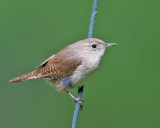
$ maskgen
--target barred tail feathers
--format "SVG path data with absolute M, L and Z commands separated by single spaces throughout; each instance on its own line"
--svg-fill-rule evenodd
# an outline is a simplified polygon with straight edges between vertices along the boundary
M 34 70 L 36 71 L 33 71 L 27 74 L 14 78 L 8 82 L 12 83 L 19 82 L 24 80 L 33 79 L 38 79 L 39 78 L 38 75 L 39 74 L 38 70 Z

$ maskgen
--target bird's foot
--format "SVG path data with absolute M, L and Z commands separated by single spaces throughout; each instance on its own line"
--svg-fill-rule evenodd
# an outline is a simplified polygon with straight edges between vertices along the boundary
M 83 104 L 82 104 L 84 101 L 84 99 L 80 98 L 81 97 L 75 98 L 69 91 L 65 90 L 64 90 L 74 101 L 80 104 L 80 108 L 82 109 L 83 108 Z
M 83 99 L 79 97 L 78 98 L 74 98 L 74 101 L 80 104 L 80 107 L 82 111 L 83 105 L 84 99 Z

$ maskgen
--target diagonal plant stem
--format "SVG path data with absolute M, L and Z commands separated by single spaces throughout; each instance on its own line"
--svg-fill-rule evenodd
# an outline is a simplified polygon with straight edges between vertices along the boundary
M 93 34 L 93 31 L 95 22 L 96 14 L 97 14 L 98 0 L 94 0 L 92 13 L 91 18 L 89 29 L 88 38 L 92 38 Z M 76 102 L 75 110 L 74 113 L 72 123 L 72 128 L 76 128 L 79 114 L 80 108 L 80 104 Z M 82 87 L 78 89 L 78 97 L 81 98 L 82 98 L 83 91 L 84 85 Z
M 98 0 L 94 0 L 92 13 L 91 18 L 89 29 L 88 38 L 92 38 L 93 36 L 93 32 L 95 21 L 96 16 L 97 12 L 98 2 Z
M 79 114 L 80 108 L 80 104 L 76 102 L 76 105 L 73 117 L 72 126 L 72 128 L 76 128 Z M 82 85 L 82 87 L 78 89 L 78 97 L 82 98 L 83 90 L 84 85 L 83 87 Z

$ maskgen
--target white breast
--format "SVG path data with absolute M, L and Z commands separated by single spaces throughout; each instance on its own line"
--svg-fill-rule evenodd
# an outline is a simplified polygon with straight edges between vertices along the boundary
M 83 60 L 81 65 L 76 69 L 71 77 L 71 79 L 73 86 L 77 86 L 79 87 L 83 85 L 84 83 L 89 77 L 90 76 L 94 73 L 99 66 L 99 65 L 101 58 L 97 57 L 86 57 L 88 58 L 84 58 L 84 60 Z

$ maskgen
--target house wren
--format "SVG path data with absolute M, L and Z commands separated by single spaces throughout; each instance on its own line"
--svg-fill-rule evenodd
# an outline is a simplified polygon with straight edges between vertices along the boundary
M 74 87 L 76 87 L 80 88 L 92 73 L 93 74 L 99 66 L 101 60 L 107 47 L 115 45 L 118 45 L 115 43 L 104 43 L 102 40 L 94 38 L 86 38 L 88 39 L 81 40 L 77 42 L 66 47 L 59 52 L 57 54 L 53 55 L 39 65 L 39 69 L 36 70 L 29 73 L 10 80 L 10 83 L 19 82 L 24 80 L 35 79 L 46 79 L 50 81 L 50 82 L 54 84 L 59 92 L 65 91 L 68 95 L 69 94 L 71 98 L 82 105 L 82 103 L 83 99 L 79 98 L 75 98 L 68 90 Z

